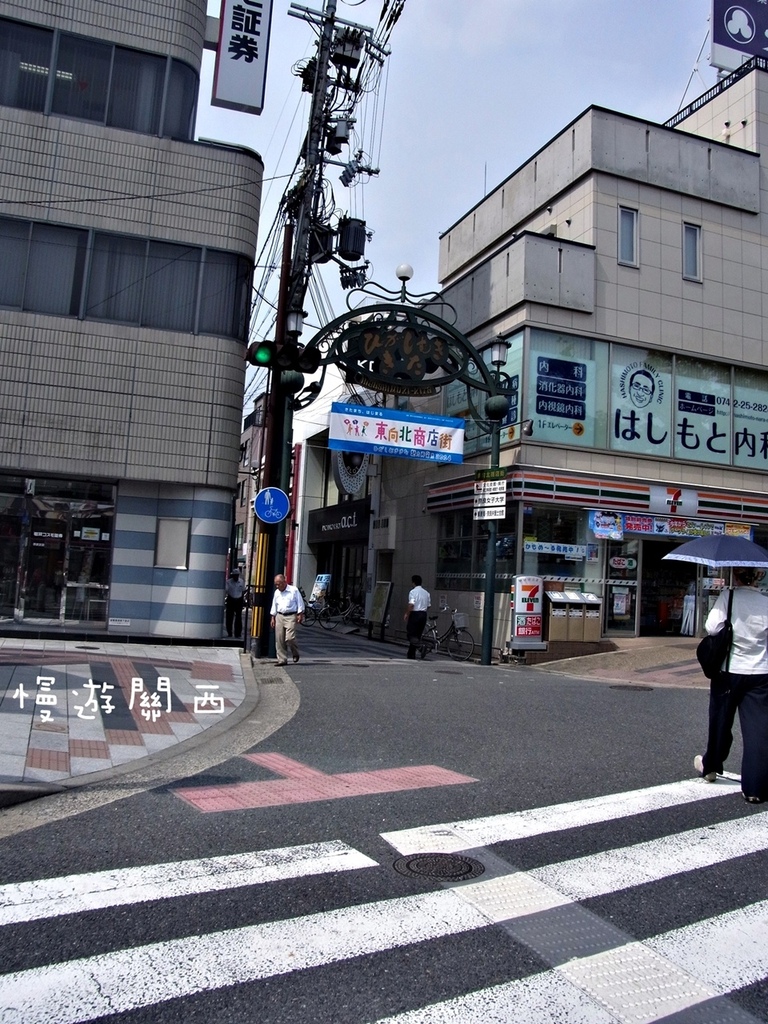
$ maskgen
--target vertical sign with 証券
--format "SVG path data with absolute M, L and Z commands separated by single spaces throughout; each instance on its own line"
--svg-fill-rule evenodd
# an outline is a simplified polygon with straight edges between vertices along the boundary
M 493 468 L 485 470 L 479 470 L 475 472 L 473 514 L 473 520 L 504 519 L 506 515 L 506 495 L 507 485 L 505 468 Z
M 263 109 L 272 9 L 272 0 L 222 0 L 211 105 L 259 115 Z

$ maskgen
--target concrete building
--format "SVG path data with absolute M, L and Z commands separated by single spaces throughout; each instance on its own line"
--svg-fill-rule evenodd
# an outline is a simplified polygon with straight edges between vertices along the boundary
M 440 278 L 444 296 L 457 312 L 457 326 L 484 356 L 499 336 L 510 342 L 506 364 L 512 411 L 502 430 L 501 464 L 507 468 L 507 516 L 498 526 L 494 647 L 503 648 L 510 634 L 509 591 L 515 574 L 540 575 L 551 592 L 571 588 L 600 597 L 602 637 L 693 632 L 723 583 L 717 573 L 662 559 L 673 547 L 692 537 L 725 530 L 768 542 L 768 309 L 768 75 L 759 57 L 729 76 L 668 123 L 658 124 L 597 107 L 589 108 L 447 230 L 440 239 Z M 413 571 L 421 574 L 437 605 L 463 610 L 480 637 L 487 525 L 473 518 L 474 470 L 488 465 L 488 439 L 468 418 L 463 466 L 385 459 L 371 486 L 370 553 L 361 578 L 392 580 L 394 600 L 403 603 Z M 467 414 L 466 388 L 446 389 L 430 409 L 454 416 Z M 304 556 L 311 577 L 315 552 L 309 543 Z M 531 436 L 520 430 L 530 420 Z
M 140 0 L 125 7 L 88 0 L 72 5 L 52 5 L 41 0 L 0 2 L 0 461 L 0 623 L 51 625 L 80 623 L 114 632 L 190 638 L 221 637 L 224 578 L 231 533 L 232 495 L 236 487 L 248 313 L 263 167 L 257 153 L 221 144 L 195 142 L 193 133 L 206 24 L 206 0 L 180 0 L 171 6 Z

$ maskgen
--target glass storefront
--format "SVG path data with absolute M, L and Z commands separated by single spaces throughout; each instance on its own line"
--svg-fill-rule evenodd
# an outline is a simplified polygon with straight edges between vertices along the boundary
M 78 622 L 106 624 L 114 521 L 114 490 L 113 485 L 39 478 L 0 477 L 0 619 L 55 624 Z
M 496 592 L 508 592 L 519 563 L 522 575 L 542 577 L 546 590 L 573 590 L 597 596 L 602 600 L 602 634 L 609 637 L 696 635 L 700 631 L 707 614 L 724 584 L 722 571 L 705 569 L 684 561 L 664 560 L 664 556 L 692 537 L 719 528 L 712 522 L 693 519 L 594 511 L 576 507 L 524 504 L 522 508 L 522 538 L 519 552 L 514 526 L 519 507 L 509 503 L 505 520 L 500 520 L 497 544 Z M 471 509 L 441 514 L 438 521 L 436 586 L 438 590 L 473 592 L 483 588 L 487 531 L 485 523 L 473 521 Z M 756 543 L 766 544 L 768 531 L 755 530 Z M 747 524 L 739 524 L 738 529 L 749 531 Z

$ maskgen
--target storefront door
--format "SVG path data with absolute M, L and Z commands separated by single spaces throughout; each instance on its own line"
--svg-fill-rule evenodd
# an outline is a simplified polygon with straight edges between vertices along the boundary
M 681 540 L 654 539 L 642 540 L 639 636 L 652 636 L 680 635 L 683 630 L 685 598 L 696 592 L 697 568 L 695 564 L 674 560 L 665 561 L 663 556 L 680 546 Z
M 607 540 L 607 574 L 608 580 L 606 590 L 604 625 L 605 632 L 610 635 L 636 636 L 637 626 L 637 606 L 640 540 L 634 539 L 620 540 Z

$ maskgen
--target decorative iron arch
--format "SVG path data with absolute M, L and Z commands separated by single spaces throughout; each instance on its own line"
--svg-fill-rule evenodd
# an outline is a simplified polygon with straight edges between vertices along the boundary
M 341 369 L 349 383 L 387 393 L 411 396 L 435 395 L 440 388 L 457 381 L 493 396 L 501 393 L 498 382 L 478 351 L 464 335 L 443 318 L 422 307 L 387 302 L 370 305 L 346 312 L 318 331 L 304 347 L 305 354 L 317 350 L 322 365 L 334 364 Z

